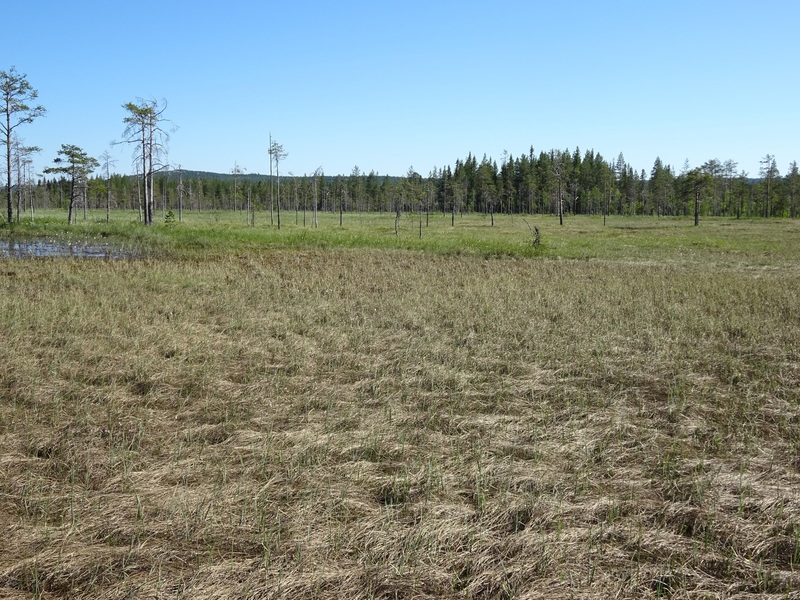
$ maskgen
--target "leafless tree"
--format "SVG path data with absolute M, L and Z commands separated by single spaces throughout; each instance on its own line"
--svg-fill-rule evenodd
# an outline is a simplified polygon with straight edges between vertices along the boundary
M 141 170 L 140 175 L 144 193 L 144 224 L 152 224 L 154 212 L 154 174 L 156 169 L 158 156 L 162 153 L 169 136 L 167 132 L 161 127 L 161 123 L 165 122 L 164 113 L 166 109 L 166 100 L 159 103 L 154 100 L 144 100 L 140 98 L 135 102 L 130 102 L 123 105 L 128 114 L 123 120 L 126 126 L 123 136 L 125 142 L 136 144 L 135 160 L 139 162 Z
M 314 228 L 318 228 L 319 224 L 318 223 L 317 209 L 319 200 L 318 195 L 318 178 L 324 177 L 324 173 L 322 165 L 315 170 L 313 175 L 314 189 L 314 197 L 313 220 L 313 224 Z
M 236 161 L 232 170 L 230 171 L 233 176 L 233 209 L 235 212 L 238 208 L 238 177 L 244 173 L 244 169 L 239 166 Z
M 552 156 L 553 171 L 558 183 L 557 196 L 556 203 L 557 201 L 557 209 L 560 225 L 563 225 L 563 194 L 562 189 L 564 173 L 562 157 L 560 152 L 554 152 Z
M 281 206 L 280 199 L 280 184 L 279 165 L 281 161 L 285 159 L 288 155 L 284 150 L 283 145 L 272 139 L 271 134 L 270 135 L 270 143 L 269 152 L 271 159 L 271 163 L 274 162 L 276 171 L 277 187 L 277 226 L 279 230 L 281 227 L 281 215 L 280 210 Z M 270 166 L 270 177 L 271 175 L 271 168 Z
M 116 165 L 116 161 L 106 149 L 100 157 L 101 161 L 101 167 L 105 175 L 106 181 L 106 223 L 110 222 L 110 213 L 112 193 L 111 188 L 111 178 L 110 171 L 111 167 Z
M 19 136 L 14 134 L 12 144 L 13 164 L 16 171 L 17 189 L 17 208 L 16 221 L 20 220 L 22 211 L 24 206 L 24 195 L 28 185 L 27 174 L 32 164 L 32 155 L 41 151 L 41 148 L 34 146 L 25 146 Z
M 185 185 L 183 185 L 181 165 L 179 163 L 178 167 L 179 181 L 177 189 L 178 199 L 178 218 L 179 222 L 182 222 L 183 204 L 183 197 L 186 193 Z

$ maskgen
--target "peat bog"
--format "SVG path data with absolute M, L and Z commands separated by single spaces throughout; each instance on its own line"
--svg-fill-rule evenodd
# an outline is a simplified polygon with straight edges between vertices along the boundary
M 0 280 L 0 361 L 0 596 L 12 598 L 793 598 L 800 586 L 800 280 L 796 223 L 711 221 L 702 233 L 680 222 L 631 219 L 603 229 L 596 219 L 568 219 L 563 229 L 541 218 L 542 247 L 533 251 L 524 222 L 498 219 L 494 231 L 477 217 L 453 231 L 441 222 L 418 238 L 411 222 L 398 232 L 367 216 L 362 223 L 318 232 L 203 224 L 172 227 L 121 226 L 116 239 L 152 241 L 153 251 L 136 260 L 4 259 Z

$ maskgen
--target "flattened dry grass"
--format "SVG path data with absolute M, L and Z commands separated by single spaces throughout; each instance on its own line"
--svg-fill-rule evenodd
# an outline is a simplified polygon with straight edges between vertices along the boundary
M 47 260 L 3 263 L 0 275 L 1 360 L 0 395 L 0 597 L 369 598 L 711 598 L 786 597 L 800 587 L 800 274 L 797 269 L 627 262 L 500 259 L 361 249 L 277 252 L 200 260 L 104 261 Z

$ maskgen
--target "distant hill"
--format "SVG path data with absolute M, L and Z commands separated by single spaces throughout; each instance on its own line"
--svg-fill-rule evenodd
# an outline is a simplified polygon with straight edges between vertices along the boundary
M 177 169 L 168 171 L 159 171 L 157 176 L 168 176 L 171 178 L 177 178 L 180 174 L 185 179 L 233 181 L 234 177 L 233 173 L 220 173 L 182 169 Z M 266 174 L 252 173 L 241 173 L 236 176 L 237 181 L 259 182 L 257 181 L 269 181 L 270 175 Z M 281 181 L 296 179 L 301 179 L 306 176 L 311 177 L 311 175 L 306 175 L 294 176 L 286 174 L 281 174 Z M 323 175 L 325 182 L 335 181 L 337 177 L 348 178 L 348 175 Z M 394 176 L 388 177 L 393 185 L 402 178 Z M 383 181 L 384 177 L 376 175 L 379 181 Z M 362 174 L 363 179 L 368 174 Z
M 180 170 L 161 171 L 158 175 L 164 175 L 168 174 L 171 177 L 176 177 L 180 174 L 187 179 L 218 180 L 228 181 L 234 179 L 233 173 L 217 173 L 213 172 L 178 169 Z M 236 179 L 242 181 L 250 181 L 254 182 L 261 181 L 268 181 L 270 176 L 256 173 L 241 173 L 236 175 Z

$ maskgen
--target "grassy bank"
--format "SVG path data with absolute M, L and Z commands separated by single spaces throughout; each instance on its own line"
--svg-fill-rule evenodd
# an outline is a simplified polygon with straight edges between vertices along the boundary
M 703 236 L 681 222 L 635 220 L 616 224 L 574 219 L 559 229 L 554 221 L 536 221 L 543 234 L 541 256 L 469 249 L 469 237 L 527 249 L 531 232 L 522 221 L 501 222 L 496 233 L 481 220 L 459 235 L 462 250 L 416 246 L 410 226 L 399 235 L 365 226 L 332 233 L 381 243 L 286 243 L 301 230 L 228 226 L 223 234 L 186 223 L 196 242 L 219 236 L 219 246 L 203 250 L 158 225 L 142 235 L 166 236 L 164 257 L 117 261 L 60 259 L 1 262 L 0 289 L 2 328 L 0 395 L 0 595 L 6 597 L 501 598 L 785 597 L 800 586 L 800 290 L 795 223 L 709 223 Z M 443 239 L 450 222 L 436 224 Z
M 800 233 L 800 220 L 741 220 L 721 218 L 703 220 L 700 227 L 694 227 L 689 218 L 613 217 L 589 216 L 566 218 L 562 227 L 556 217 L 543 215 L 521 216 L 495 215 L 494 226 L 488 215 L 457 215 L 453 222 L 449 214 L 433 213 L 429 215 L 406 213 L 396 223 L 394 213 L 345 214 L 340 225 L 339 214 L 318 213 L 318 227 L 312 225 L 312 215 L 283 213 L 281 230 L 277 228 L 277 220 L 268 213 L 257 213 L 255 226 L 247 226 L 245 214 L 240 212 L 186 212 L 183 222 L 159 223 L 147 228 L 138 223 L 136 212 L 114 211 L 110 223 L 105 223 L 105 213 L 90 213 L 88 219 L 69 226 L 59 212 L 49 211 L 18 224 L 0 226 L 0 240 L 42 239 L 76 243 L 104 244 L 136 255 L 203 258 L 240 252 L 254 254 L 280 249 L 303 249 L 360 248 L 423 251 L 434 254 L 616 260 L 683 264 L 703 261 L 730 266 L 769 265 L 791 266 L 800 263 L 800 246 L 795 242 Z M 534 227 L 539 229 L 540 244 L 534 247 Z

